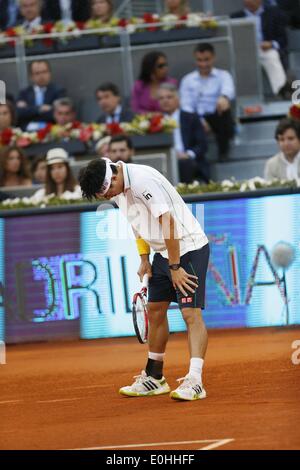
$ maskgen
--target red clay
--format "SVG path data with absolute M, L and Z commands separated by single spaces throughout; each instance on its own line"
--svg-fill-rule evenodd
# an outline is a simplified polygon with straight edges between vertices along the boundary
M 187 403 L 174 402 L 168 396 L 147 398 L 129 399 L 118 395 L 118 387 L 132 383 L 132 376 L 138 374 L 145 363 L 146 349 L 133 338 L 17 346 L 8 347 L 6 366 L 0 366 L 0 449 L 70 449 L 111 446 L 131 445 L 134 450 L 138 444 L 219 439 L 235 439 L 220 449 L 300 449 L 300 367 L 292 364 L 292 343 L 300 338 L 300 328 L 210 332 L 210 341 L 204 376 L 208 398 L 202 401 Z M 182 377 L 187 371 L 188 358 L 185 334 L 177 334 L 170 337 L 164 374 L 172 388 L 176 386 L 176 378 Z M 198 449 L 206 444 L 156 445 L 151 449 Z

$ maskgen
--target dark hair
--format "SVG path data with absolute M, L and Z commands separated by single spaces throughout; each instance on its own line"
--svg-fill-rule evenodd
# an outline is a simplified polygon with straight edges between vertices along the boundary
M 118 86 L 111 82 L 106 82 L 102 84 L 96 89 L 96 94 L 99 92 L 105 92 L 109 91 L 114 95 L 118 97 L 120 97 L 120 92 Z
M 67 170 L 67 175 L 66 179 L 64 183 L 64 187 L 63 192 L 68 191 L 73 192 L 77 183 L 69 164 L 67 163 L 62 163 L 66 166 Z M 58 194 L 57 190 L 57 186 L 51 175 L 51 166 L 53 165 L 48 165 L 47 168 L 46 180 L 45 187 L 45 191 L 46 195 L 54 194 Z
M 43 63 L 47 65 L 49 71 L 51 72 L 51 68 L 50 63 L 46 60 L 40 59 L 42 60 L 36 60 L 32 61 L 29 65 L 29 72 L 31 76 L 32 72 L 32 68 L 34 64 L 39 63 Z
M 279 137 L 279 136 L 283 135 L 286 131 L 290 129 L 294 130 L 299 140 L 300 140 L 300 122 L 297 121 L 293 119 L 288 118 L 284 118 L 286 119 L 281 120 L 278 125 L 275 132 L 275 137 L 277 141 Z
M 151 81 L 151 77 L 155 69 L 156 64 L 159 58 L 162 57 L 166 58 L 166 55 L 162 52 L 157 51 L 153 51 L 145 55 L 142 60 L 140 76 L 139 75 L 139 80 L 143 81 L 145 83 L 150 83 Z
M 33 161 L 31 165 L 31 173 L 34 174 L 37 169 L 38 165 L 42 162 L 46 162 L 46 158 L 44 156 L 40 155 L 36 157 Z
M 119 134 L 112 137 L 109 143 L 109 146 L 110 148 L 113 143 L 126 142 L 127 146 L 130 150 L 132 150 L 134 149 L 132 139 L 127 135 L 123 134 Z
M 101 189 L 105 178 L 106 172 L 106 164 L 105 160 L 101 159 L 95 159 L 90 162 L 87 167 L 81 169 L 79 176 L 79 182 L 82 191 L 83 197 L 91 201 Z M 116 165 L 111 165 L 111 168 L 114 175 L 118 172 Z
M 213 55 L 215 55 L 215 49 L 213 45 L 209 43 L 201 43 L 196 46 L 194 50 L 194 53 L 200 53 L 209 52 Z
M 23 151 L 19 147 L 15 146 L 5 148 L 0 155 L 0 186 L 4 186 L 7 176 L 6 164 L 10 153 L 14 151 L 18 152 L 20 159 L 20 168 L 17 174 L 19 179 L 19 183 L 22 184 L 26 179 L 30 179 L 30 173 L 28 168 L 28 164 L 26 160 L 26 157 Z
M 4 106 L 8 108 L 10 114 L 11 120 L 11 127 L 13 127 L 16 123 L 16 113 L 14 105 L 11 101 L 6 101 L 6 103 L 4 104 L 0 104 L 1 108 L 2 107 Z

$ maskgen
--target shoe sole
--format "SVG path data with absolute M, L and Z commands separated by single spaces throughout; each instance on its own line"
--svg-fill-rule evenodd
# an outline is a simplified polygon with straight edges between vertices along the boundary
M 138 393 L 130 392 L 119 390 L 119 394 L 123 396 L 132 397 L 148 397 L 164 395 L 169 394 L 171 389 L 169 388 L 164 391 L 158 392 L 159 391 L 154 391 L 148 392 L 144 394 Z
M 185 398 L 181 396 L 177 393 L 175 392 L 171 392 L 170 394 L 170 398 L 177 401 L 194 401 L 198 400 L 205 399 L 207 395 L 206 396 L 206 392 L 205 392 L 200 395 L 193 395 L 195 396 L 191 399 Z

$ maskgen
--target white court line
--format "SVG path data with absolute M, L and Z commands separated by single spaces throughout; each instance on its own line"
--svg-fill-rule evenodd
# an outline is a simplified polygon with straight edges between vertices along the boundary
M 74 450 L 109 450 L 128 449 L 133 448 L 154 447 L 168 446 L 175 445 L 198 444 L 211 444 L 207 446 L 197 450 L 208 450 L 211 448 L 215 448 L 226 444 L 230 442 L 234 441 L 234 439 L 213 439 L 209 440 L 205 440 L 183 441 L 168 442 L 152 443 L 141 444 L 121 445 L 113 446 L 97 447 L 77 449 Z
M 225 445 L 229 443 L 234 441 L 234 439 L 224 439 L 222 440 L 218 440 L 218 441 L 214 443 L 197 450 L 211 450 Z
M 36 401 L 36 403 L 53 403 L 71 401 L 76 401 L 81 400 L 86 398 L 84 397 L 79 397 L 77 398 L 70 398 L 58 399 L 50 400 L 40 401 Z
M 22 400 L 10 400 L 8 401 L 2 401 L 1 400 L 0 405 L 7 404 L 16 404 L 24 401 Z

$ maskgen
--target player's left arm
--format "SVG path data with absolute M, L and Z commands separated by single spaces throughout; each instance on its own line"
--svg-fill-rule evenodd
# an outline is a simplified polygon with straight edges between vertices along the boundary
M 179 239 L 176 226 L 176 222 L 170 212 L 167 212 L 159 217 L 159 221 L 162 226 L 162 229 L 164 238 L 168 253 L 169 265 L 180 265 L 180 246 Z M 177 270 L 170 269 L 174 288 L 180 290 L 184 296 L 188 297 L 188 292 L 193 293 L 198 286 L 197 281 L 197 277 L 189 274 L 181 267 Z

